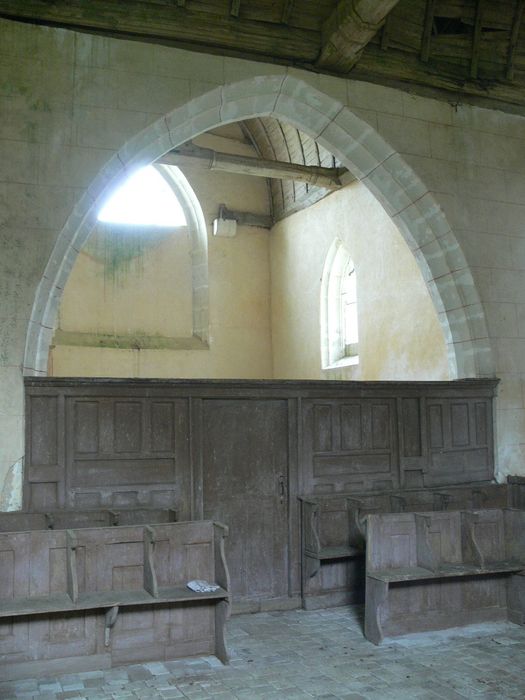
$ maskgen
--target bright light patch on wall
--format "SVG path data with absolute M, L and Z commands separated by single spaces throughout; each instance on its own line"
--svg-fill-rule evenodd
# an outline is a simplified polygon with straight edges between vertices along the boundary
M 159 226 L 166 227 L 182 226 L 186 224 L 185 216 L 181 206 L 172 189 L 156 168 L 150 165 L 140 169 L 127 179 L 116 191 L 99 212 L 98 217 L 99 221 L 111 223 Z

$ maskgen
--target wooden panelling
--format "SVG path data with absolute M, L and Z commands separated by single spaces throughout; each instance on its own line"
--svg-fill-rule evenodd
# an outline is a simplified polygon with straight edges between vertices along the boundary
M 72 506 L 94 508 L 102 506 L 134 507 L 145 506 L 171 506 L 181 494 L 184 480 L 189 480 L 188 457 L 188 429 L 187 400 L 159 401 L 146 398 L 97 396 L 92 398 L 72 397 L 66 400 L 67 446 L 67 501 Z
M 493 476 L 492 424 L 491 404 L 473 399 L 434 399 L 427 403 L 430 438 L 429 451 L 430 457 L 425 481 L 427 485 L 449 484 L 488 479 Z
M 53 379 L 27 378 L 27 458 L 24 481 L 25 510 L 46 512 L 65 506 L 72 509 L 176 508 L 179 520 L 211 517 L 232 526 L 228 547 L 235 601 L 249 610 L 264 603 L 276 606 L 299 595 L 301 589 L 298 494 L 351 493 L 491 480 L 493 473 L 492 401 L 496 380 L 468 380 L 456 382 L 361 382 Z M 335 588 L 343 574 L 337 568 L 326 565 L 323 575 L 333 578 Z
M 355 400 L 339 399 L 318 401 L 308 400 L 303 402 L 303 453 L 304 479 L 312 485 L 309 492 L 316 493 L 362 491 L 377 488 L 393 488 L 399 484 L 397 446 L 395 427 L 395 404 L 393 400 L 360 398 Z

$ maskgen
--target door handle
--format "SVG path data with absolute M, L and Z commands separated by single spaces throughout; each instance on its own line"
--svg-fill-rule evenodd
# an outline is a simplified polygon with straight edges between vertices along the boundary
M 282 475 L 280 475 L 278 480 L 279 484 L 279 490 L 280 504 L 284 503 L 285 498 L 286 494 L 286 488 L 285 477 Z

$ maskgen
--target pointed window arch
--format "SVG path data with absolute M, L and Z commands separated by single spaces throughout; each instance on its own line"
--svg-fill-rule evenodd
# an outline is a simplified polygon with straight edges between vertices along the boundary
M 354 263 L 348 250 L 340 239 L 336 239 L 332 244 L 328 253 L 324 266 L 321 289 L 321 345 L 322 365 L 323 369 L 352 364 L 359 364 L 358 337 L 357 275 Z
M 186 225 L 186 217 L 182 207 L 172 187 L 167 181 L 160 170 L 150 164 L 134 172 L 109 198 L 99 212 L 98 216 L 99 222 L 145 226 L 173 227 Z

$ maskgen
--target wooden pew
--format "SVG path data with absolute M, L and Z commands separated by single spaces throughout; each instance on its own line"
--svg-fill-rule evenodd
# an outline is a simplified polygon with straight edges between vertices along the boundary
M 364 601 L 364 571 L 362 559 L 366 543 L 366 516 L 376 513 L 398 513 L 420 511 L 436 511 L 481 508 L 500 508 L 509 505 L 510 489 L 514 488 L 514 502 L 518 501 L 519 497 L 517 489 L 523 486 L 509 487 L 505 484 L 474 484 L 461 486 L 383 491 L 355 495 L 343 494 L 312 495 L 300 497 L 301 533 L 301 584 L 303 609 L 311 609 Z
M 525 511 L 514 509 L 475 510 L 367 515 L 365 636 L 377 645 L 386 637 L 394 637 L 408 633 L 461 626 L 473 623 L 508 619 L 510 608 L 516 622 L 523 613 L 523 577 L 521 573 L 525 568 Z
M 228 660 L 224 636 L 225 623 L 230 611 L 229 575 L 224 554 L 225 526 L 209 521 L 141 525 L 0 533 L 0 623 L 3 633 L 0 639 L 0 675 L 6 680 L 66 670 L 89 670 L 142 661 L 163 660 L 199 654 L 214 654 L 225 664 Z M 216 591 L 204 593 L 191 591 L 186 585 L 192 579 L 202 579 L 219 585 Z

